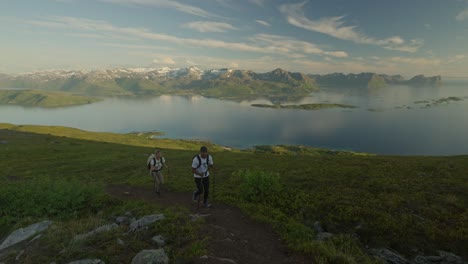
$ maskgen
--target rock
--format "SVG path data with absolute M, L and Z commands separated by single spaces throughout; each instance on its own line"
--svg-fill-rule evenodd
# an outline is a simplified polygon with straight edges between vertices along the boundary
M 17 230 L 12 233 L 4 240 L 2 244 L 0 244 L 0 252 L 5 249 L 21 242 L 36 234 L 45 230 L 52 224 L 52 222 L 47 220 L 41 222 L 30 225 L 24 228 L 21 228 Z
M 115 222 L 116 224 L 121 225 L 129 225 L 133 222 L 137 220 L 133 217 L 125 216 L 118 216 L 117 218 L 116 216 Z
M 384 263 L 393 264 L 409 264 L 411 263 L 402 256 L 397 253 L 385 248 L 381 248 L 379 249 L 371 249 L 370 252 L 371 254 L 376 256 L 384 260 L 386 262 Z
M 125 243 L 122 239 L 118 238 L 117 239 L 117 244 L 122 245 L 120 246 L 125 246 Z
M 136 220 L 132 213 L 130 212 L 126 212 L 123 216 L 119 216 L 115 218 L 115 223 L 119 224 L 120 225 L 129 225 Z
M 164 237 L 161 235 L 156 235 L 158 236 L 154 236 L 152 239 L 152 241 L 158 245 L 158 247 L 162 247 L 165 246 L 166 242 L 165 244 L 165 240 Z
M 157 221 L 161 220 L 165 218 L 164 214 L 157 214 L 155 215 L 151 215 L 145 216 L 131 223 L 129 229 L 132 232 L 147 226 Z
M 0 140 L 0 144 L 8 144 L 8 141 L 6 140 Z
M 25 251 L 23 250 L 21 250 L 19 254 L 16 256 L 15 260 L 18 261 L 19 261 L 21 256 L 23 255 Z
M 197 220 L 205 218 L 211 215 L 209 214 L 190 214 L 191 220 L 192 222 L 199 221 Z
M 317 240 L 321 241 L 329 239 L 334 236 L 332 235 L 334 234 L 326 232 L 322 232 L 322 233 L 317 234 L 316 239 Z
M 321 233 L 325 231 L 321 225 L 319 221 L 315 221 L 317 222 L 314 222 L 313 227 L 314 227 L 314 231 L 318 233 Z
M 169 259 L 166 254 L 163 248 L 155 250 L 143 250 L 136 255 L 132 260 L 131 264 L 167 264 L 169 263 Z
M 237 264 L 237 262 L 231 259 L 225 258 L 218 258 L 218 257 L 203 255 L 205 256 L 203 256 L 199 258 L 205 260 L 210 261 L 207 263 L 213 263 L 213 259 L 215 262 L 216 263 L 224 263 Z
M 105 262 L 99 259 L 82 259 L 84 260 L 79 260 L 73 261 L 67 264 L 105 264 Z
M 73 238 L 73 241 L 82 240 L 94 235 L 99 234 L 97 233 L 107 232 L 113 229 L 118 227 L 118 225 L 114 223 L 106 225 L 97 228 L 87 233 L 78 235 Z
M 462 258 L 452 253 L 444 251 L 438 251 L 439 256 L 416 256 L 414 260 L 415 264 L 467 264 L 467 262 L 463 261 Z
M 42 237 L 42 234 L 40 234 L 36 236 L 27 243 L 30 243 L 34 241 L 37 240 L 41 237 Z

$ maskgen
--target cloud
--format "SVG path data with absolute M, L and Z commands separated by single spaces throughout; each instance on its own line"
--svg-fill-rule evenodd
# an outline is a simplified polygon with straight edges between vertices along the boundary
M 191 22 L 183 25 L 183 27 L 192 29 L 201 32 L 225 32 L 228 30 L 237 30 L 237 28 L 227 23 L 214 22 L 206 21 L 194 21 L 196 22 Z
M 438 66 L 441 64 L 441 60 L 437 59 L 431 59 L 419 57 L 415 58 L 403 57 L 392 57 L 391 56 L 390 61 L 400 63 L 415 65 L 423 67 L 424 66 Z
M 262 25 L 270 27 L 271 25 L 271 24 L 265 21 L 261 20 L 258 20 L 254 21 Z
M 173 9 L 189 14 L 202 17 L 217 17 L 217 16 L 206 11 L 198 7 L 180 3 L 174 0 L 99 0 L 99 1 L 108 3 L 117 4 L 133 5 L 150 6 L 169 8 Z
M 172 65 L 176 64 L 176 62 L 170 57 L 164 57 L 162 58 L 157 58 L 153 59 L 153 63 L 157 64 Z
M 210 39 L 203 39 L 183 38 L 165 34 L 154 33 L 149 30 L 144 28 L 122 27 L 118 27 L 106 21 L 69 17 L 52 17 L 46 20 L 27 21 L 31 24 L 55 28 L 70 30 L 77 30 L 82 33 L 110 34 L 130 38 L 135 38 L 149 40 L 161 41 L 184 46 L 210 48 L 218 48 L 236 51 L 283 55 L 290 57 L 304 57 L 305 54 L 326 55 L 341 58 L 348 57 L 347 53 L 343 51 L 326 51 L 311 43 L 287 37 L 262 34 L 254 36 L 251 40 L 254 43 L 232 42 Z
M 409 43 L 399 36 L 395 36 L 383 39 L 376 39 L 368 36 L 358 31 L 356 26 L 346 26 L 345 23 L 344 16 L 325 17 L 318 20 L 311 20 L 306 17 L 305 16 L 303 8 L 306 2 L 295 4 L 285 4 L 280 6 L 279 9 L 286 17 L 287 21 L 292 25 L 311 31 L 322 33 L 339 39 L 350 41 L 361 44 L 367 44 L 379 46 L 386 49 L 403 51 L 408 52 L 415 52 L 422 46 L 423 42 L 422 40 L 411 40 Z
M 325 51 L 320 48 L 316 45 L 308 42 L 298 40 L 293 38 L 275 35 L 263 34 L 259 34 L 251 38 L 258 43 L 265 43 L 273 50 L 287 54 L 297 52 L 308 54 L 325 55 L 341 58 L 349 57 L 347 53 L 343 51 Z
M 453 63 L 464 59 L 467 57 L 463 54 L 460 54 L 455 56 L 451 58 L 450 57 L 447 61 L 447 64 Z
M 467 19 L 468 19 L 468 8 L 465 9 L 458 14 L 457 15 L 456 17 L 455 17 L 457 21 L 463 21 Z
M 264 4 L 265 0 L 250 0 L 248 1 L 259 6 L 264 6 Z

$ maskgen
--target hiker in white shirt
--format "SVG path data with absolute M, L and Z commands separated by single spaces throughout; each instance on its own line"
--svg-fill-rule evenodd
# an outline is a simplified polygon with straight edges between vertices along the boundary
M 155 150 L 154 156 L 150 161 L 150 169 L 151 175 L 154 179 L 154 185 L 155 191 L 158 196 L 160 196 L 160 186 L 164 184 L 164 177 L 162 173 L 163 166 L 169 169 L 169 168 L 165 161 L 164 157 L 161 156 L 161 151 L 159 150 Z
M 212 156 L 208 154 L 207 147 L 203 146 L 200 149 L 200 153 L 195 156 L 192 161 L 192 170 L 195 183 L 197 190 L 193 192 L 192 199 L 194 201 L 198 201 L 200 195 L 204 193 L 203 205 L 207 208 L 212 207 L 208 203 L 209 187 L 209 177 L 210 173 L 208 169 L 213 168 L 213 160 Z

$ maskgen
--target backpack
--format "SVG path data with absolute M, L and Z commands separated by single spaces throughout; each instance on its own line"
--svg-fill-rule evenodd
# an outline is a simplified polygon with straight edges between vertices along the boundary
M 151 161 L 154 160 L 155 160 L 154 163 L 156 163 L 155 157 L 153 154 L 149 156 L 147 160 L 147 170 L 150 170 L 151 168 Z
M 156 156 L 153 154 L 149 156 L 147 160 L 147 169 L 150 170 L 151 168 L 151 163 L 154 159 L 154 163 L 156 166 Z M 160 159 L 163 166 L 162 166 L 160 170 L 162 170 L 164 166 L 164 159 L 161 155 Z
M 201 158 L 199 154 L 197 154 L 191 159 L 193 160 L 196 156 L 197 158 L 199 163 L 197 167 L 196 168 L 196 169 L 200 168 L 202 164 L 201 162 Z M 207 159 L 206 157 L 207 161 L 207 164 L 209 164 L 209 154 L 207 154 Z

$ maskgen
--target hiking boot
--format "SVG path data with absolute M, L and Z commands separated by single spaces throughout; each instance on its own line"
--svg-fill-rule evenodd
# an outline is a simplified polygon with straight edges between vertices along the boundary
M 204 202 L 203 207 L 207 208 L 211 208 L 211 204 L 207 203 L 205 203 Z

